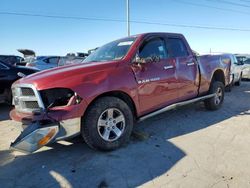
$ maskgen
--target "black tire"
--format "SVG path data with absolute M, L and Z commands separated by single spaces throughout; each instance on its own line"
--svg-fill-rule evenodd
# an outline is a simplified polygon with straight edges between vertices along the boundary
M 240 81 L 235 82 L 236 87 L 237 86 L 240 86 L 241 85 L 242 75 L 241 73 L 239 80 Z
M 128 142 L 133 128 L 133 114 L 129 106 L 122 100 L 118 98 L 114 97 L 103 97 L 96 100 L 88 109 L 86 113 L 82 119 L 81 132 L 84 139 L 88 146 L 92 148 L 107 151 L 113 150 L 118 148 L 122 146 Z M 99 126 L 98 122 L 103 120 L 102 118 L 106 115 L 106 119 L 103 121 L 112 121 L 108 117 L 110 116 L 104 113 L 110 109 L 113 109 L 112 115 L 114 118 L 114 114 L 119 112 L 124 117 L 123 120 L 119 126 L 124 128 L 118 129 L 122 132 L 119 137 L 115 133 L 112 129 L 110 124 L 106 124 L 103 127 Z M 105 132 L 109 127 L 109 133 L 108 139 L 113 136 L 117 136 L 117 140 L 109 141 L 105 140 L 102 136 L 101 131 Z M 118 126 L 118 122 L 117 124 L 114 126 Z
M 216 110 L 220 108 L 222 104 L 224 99 L 225 87 L 223 83 L 221 82 L 216 81 L 212 82 L 210 87 L 209 94 L 217 93 L 217 95 L 211 98 L 205 100 L 204 102 L 206 109 L 211 110 Z M 220 91 L 221 95 L 222 96 L 218 97 L 219 96 L 218 92 Z M 219 103 L 218 101 L 219 99 Z

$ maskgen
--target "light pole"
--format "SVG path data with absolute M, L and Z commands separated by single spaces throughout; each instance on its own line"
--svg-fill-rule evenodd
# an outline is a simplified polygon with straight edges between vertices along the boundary
M 127 35 L 130 36 L 130 13 L 129 0 L 127 0 Z

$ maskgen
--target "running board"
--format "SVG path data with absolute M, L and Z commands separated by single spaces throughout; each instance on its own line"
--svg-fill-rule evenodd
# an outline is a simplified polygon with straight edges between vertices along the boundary
M 188 104 L 204 100 L 210 98 L 214 97 L 217 94 L 211 94 L 197 98 L 192 99 L 190 100 L 177 103 L 170 105 L 166 107 L 160 109 L 144 116 L 140 117 L 138 121 L 141 122 L 139 121 L 144 121 L 144 120 L 152 117 L 159 114 L 176 108 L 181 106 L 188 105 Z

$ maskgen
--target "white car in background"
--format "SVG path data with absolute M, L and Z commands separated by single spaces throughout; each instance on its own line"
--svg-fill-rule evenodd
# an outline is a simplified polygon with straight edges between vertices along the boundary
M 250 55 L 238 55 L 236 56 L 239 63 L 240 62 L 242 65 L 243 63 L 242 70 L 242 78 L 245 79 L 250 79 Z
M 18 49 L 19 52 L 23 54 L 24 58 L 24 61 L 27 67 L 32 67 L 36 68 L 40 70 L 44 70 L 56 67 L 58 66 L 58 64 L 60 56 L 36 56 L 35 52 L 33 50 L 27 49 Z
M 29 62 L 25 65 L 29 67 L 34 67 L 40 69 L 40 70 L 44 70 L 56 67 L 58 66 L 58 61 L 59 63 L 60 56 L 38 56 L 33 60 L 35 61 Z
M 242 77 L 242 74 L 243 64 L 239 62 L 238 61 L 235 55 L 231 54 L 230 53 L 231 65 L 231 69 L 232 79 L 232 83 L 238 86 L 240 85 Z
M 243 65 L 243 64 L 237 60 L 236 56 L 233 54 L 227 54 L 231 61 L 231 67 L 230 80 L 230 84 L 226 87 L 227 91 L 231 91 L 232 86 L 237 85 L 235 86 L 240 86 L 241 84 L 242 77 L 243 71 L 242 73 Z
M 242 78 L 246 79 L 250 79 L 250 58 L 246 59 L 244 62 L 243 69 Z

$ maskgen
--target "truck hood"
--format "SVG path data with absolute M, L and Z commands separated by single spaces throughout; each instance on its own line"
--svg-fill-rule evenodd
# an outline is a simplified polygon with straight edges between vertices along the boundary
M 73 88 L 78 85 L 82 82 L 93 79 L 92 75 L 98 75 L 98 72 L 105 72 L 105 74 L 109 74 L 109 72 L 115 68 L 119 63 L 116 61 L 111 61 L 109 62 L 94 62 L 77 64 L 73 64 L 65 66 L 53 68 L 48 70 L 41 71 L 37 73 L 33 74 L 21 79 L 14 83 L 15 84 L 31 84 L 35 86 L 38 90 L 41 90 L 51 88 L 60 87 Z

